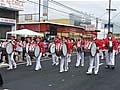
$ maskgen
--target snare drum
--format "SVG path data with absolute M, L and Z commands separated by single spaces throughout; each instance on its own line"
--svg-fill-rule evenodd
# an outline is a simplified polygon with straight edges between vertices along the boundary
M 56 55 L 59 56 L 66 56 L 68 51 L 67 44 L 66 43 L 62 43 L 62 45 L 56 45 Z
M 40 53 L 40 49 L 38 45 L 36 46 L 35 47 L 34 52 L 34 56 L 37 57 L 38 57 Z
M 55 54 L 55 46 L 56 48 L 55 44 L 51 44 L 49 50 L 49 52 L 53 54 L 54 52 Z
M 90 51 L 91 56 L 95 56 L 97 52 L 97 48 L 96 43 L 92 42 L 94 43 L 91 44 Z
M 85 47 L 85 51 L 89 52 L 91 56 L 95 56 L 97 51 L 97 47 L 95 42 L 88 42 L 86 43 L 84 49 Z
M 6 46 L 6 50 L 7 54 L 11 54 L 13 51 L 13 44 L 9 42 Z
M 68 44 L 64 43 L 62 45 L 62 54 L 63 56 L 67 56 L 68 48 L 67 49 L 67 45 Z
M 63 46 L 59 43 L 57 43 L 55 48 L 55 52 L 57 56 L 61 56 L 62 52 L 61 53 L 62 47 Z

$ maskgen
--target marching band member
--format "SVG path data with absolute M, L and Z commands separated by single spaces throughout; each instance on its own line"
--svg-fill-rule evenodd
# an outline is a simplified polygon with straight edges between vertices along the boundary
M 76 66 L 74 67 L 79 67 L 81 61 L 81 65 L 83 68 L 84 64 L 84 48 L 85 42 L 82 37 L 81 35 L 80 38 L 76 43 L 77 53 L 77 59 Z
M 22 41 L 23 52 L 22 55 L 22 59 L 23 61 L 25 56 L 26 50 L 26 40 L 25 39 L 23 40 Z
M 65 72 L 63 71 L 67 72 L 69 68 L 68 69 L 68 65 L 67 56 L 65 56 L 61 55 L 60 68 L 60 73 Z M 66 42 L 65 39 L 65 37 L 62 37 L 62 42 L 59 41 L 59 45 L 62 46 L 62 44 Z
M 104 59 L 104 55 L 103 50 L 104 50 L 103 45 L 103 40 L 101 40 L 102 45 L 100 49 L 100 53 L 101 59 Z
M 90 59 L 88 71 L 87 70 L 86 74 L 92 74 L 92 70 L 94 69 L 94 74 L 97 75 L 99 70 L 99 49 L 102 45 L 101 41 L 98 39 L 97 38 L 97 32 L 92 33 L 94 34 L 93 39 L 91 42 L 91 46 L 93 41 L 95 43 L 96 43 L 97 48 L 96 55 L 94 56 L 90 55 Z M 93 65 L 94 65 L 94 66 L 93 67 Z
M 55 65 L 57 66 L 59 63 L 59 59 L 57 55 L 55 54 L 57 53 L 52 53 L 52 66 L 56 66 Z M 56 36 L 54 41 L 53 42 L 49 44 L 48 48 L 51 48 L 49 47 L 53 44 L 57 45 L 56 44 L 58 37 Z
M 22 48 L 23 44 L 22 46 L 22 41 L 18 41 L 17 44 L 17 46 L 16 50 L 18 53 L 18 58 L 21 63 L 23 59 L 22 57 L 23 51 L 23 46 Z
M 27 62 L 26 66 L 29 66 L 30 65 L 31 67 L 32 63 L 29 50 L 30 50 L 30 49 L 29 49 L 31 45 L 31 51 L 32 50 L 32 46 L 30 38 L 27 38 L 26 47 L 26 56 Z
M 70 62 L 71 62 L 71 58 L 72 50 L 72 43 L 70 39 L 71 38 L 68 38 L 66 43 L 67 45 L 68 52 L 67 55 L 67 61 Z
M 112 32 L 108 32 L 108 34 L 106 38 L 104 40 L 104 45 L 103 46 L 105 47 L 105 51 L 106 63 L 106 68 L 108 69 L 109 68 L 114 69 L 115 67 L 115 53 L 117 49 L 117 41 L 113 35 L 112 36 Z
M 41 37 L 37 37 L 36 40 L 38 45 L 40 49 L 40 53 L 38 57 L 36 59 L 36 64 L 35 69 L 36 71 L 41 69 L 42 67 L 40 61 L 40 60 L 42 56 L 42 54 L 46 53 L 45 52 L 45 48 L 44 41 L 43 43 L 41 39 L 40 41 Z
M 15 41 L 15 37 L 13 36 L 11 36 L 11 42 L 13 45 L 13 50 L 12 54 L 8 55 L 8 57 L 9 66 L 8 70 L 14 69 L 12 68 L 16 69 L 17 66 L 15 60 L 14 59 L 15 51 L 17 46 L 17 42 Z

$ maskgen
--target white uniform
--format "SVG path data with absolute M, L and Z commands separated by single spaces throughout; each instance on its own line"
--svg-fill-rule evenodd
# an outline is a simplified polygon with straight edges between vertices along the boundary
M 52 53 L 52 65 L 58 65 L 59 63 L 59 57 L 55 54 L 57 53 Z
M 78 67 L 79 67 L 79 66 L 81 62 L 81 66 L 84 66 L 84 51 L 82 50 L 84 46 L 84 42 L 83 44 L 82 41 L 77 42 L 77 46 L 76 44 L 77 49 L 79 47 L 82 49 L 79 51 L 77 51 L 77 61 L 75 66 Z M 80 45 L 79 46 L 79 44 L 80 44 Z
M 94 74 L 97 75 L 99 70 L 99 61 L 100 63 L 99 58 L 99 48 L 101 44 L 100 40 L 98 39 L 96 39 L 95 42 L 97 46 L 97 48 L 96 55 L 94 56 L 90 55 L 89 59 L 90 57 L 90 59 L 88 71 L 85 73 L 90 74 L 92 74 L 92 70 L 94 69 Z M 92 42 L 91 41 L 91 43 L 92 43 Z
M 68 71 L 69 67 L 68 69 L 68 64 L 67 57 L 62 56 L 61 58 L 60 65 L 60 72 Z
M 30 56 L 28 52 L 29 52 L 30 44 L 31 43 L 27 43 L 26 46 L 26 59 L 27 61 L 26 66 L 32 65 L 31 57 Z
M 68 67 L 67 55 L 65 56 L 61 55 L 60 67 L 60 71 L 58 72 L 65 72 L 63 71 L 67 72 L 69 68 Z
M 105 56 L 106 58 L 106 66 L 107 64 L 106 68 L 112 67 L 110 68 L 114 69 L 115 63 L 115 55 L 117 48 L 117 44 L 118 46 L 117 41 L 114 37 L 110 37 L 112 38 L 110 40 L 109 37 L 106 37 L 104 40 Z
M 13 52 L 9 55 L 8 56 L 9 67 L 8 70 L 10 70 L 14 68 L 15 70 L 17 67 L 16 63 L 14 59 L 15 51 L 13 49 Z M 15 45 L 14 41 L 12 41 L 12 44 Z M 15 48 L 14 47 L 14 49 L 15 49 Z
M 42 68 L 40 61 L 41 57 L 42 57 L 42 53 L 40 53 L 38 57 L 36 59 L 36 64 L 35 69 L 36 71 Z

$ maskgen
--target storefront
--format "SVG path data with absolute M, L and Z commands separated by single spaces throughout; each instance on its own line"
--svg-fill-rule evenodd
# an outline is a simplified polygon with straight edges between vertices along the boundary
M 80 36 L 82 34 L 84 34 L 85 30 L 85 29 L 78 27 L 70 25 L 58 24 L 58 23 L 44 22 L 31 22 L 29 23 L 25 23 L 17 24 L 17 29 L 29 29 L 37 32 L 42 33 L 46 36 L 50 36 L 48 35 L 52 36 L 56 36 L 56 35 L 69 37 L 76 38 Z
M 18 21 L 18 16 L 19 10 L 23 10 L 23 2 L 21 2 L 17 0 L 0 0 L 0 38 L 5 38 L 6 36 L 6 32 L 11 31 L 17 30 L 16 29 L 16 24 Z

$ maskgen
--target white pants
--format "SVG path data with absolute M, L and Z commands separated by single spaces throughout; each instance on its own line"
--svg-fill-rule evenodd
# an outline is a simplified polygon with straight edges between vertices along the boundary
M 108 50 L 106 50 L 105 53 L 106 61 L 106 65 L 115 65 L 115 50 L 112 51 L 114 52 L 108 52 Z
M 100 53 L 101 59 L 104 59 L 104 55 L 102 50 L 100 50 Z
M 94 69 L 94 73 L 98 73 L 99 69 L 99 53 L 97 53 L 94 57 L 90 55 L 90 59 L 88 71 L 90 73 L 92 73 L 93 67 Z
M 16 63 L 14 59 L 14 52 L 11 53 L 13 54 L 8 55 L 9 67 L 9 69 L 13 69 L 13 65 L 15 69 L 16 67 Z
M 54 65 L 58 65 L 59 64 L 59 60 L 58 56 L 54 53 L 52 55 L 52 64 Z
M 81 61 L 81 66 L 84 66 L 84 52 L 77 52 L 77 59 L 76 66 L 79 66 L 80 64 Z
M 36 59 L 36 63 L 35 70 L 38 70 L 42 68 L 41 65 L 40 61 L 42 54 L 41 52 L 40 54 Z
M 60 63 L 60 72 L 67 71 L 68 71 L 68 64 L 67 57 L 63 57 L 62 55 Z
M 26 54 L 27 63 L 26 66 L 32 65 L 32 63 L 30 55 L 27 53 Z
M 67 60 L 70 64 L 71 60 L 71 54 L 67 54 Z
M 2 52 L 0 52 L 0 59 L 2 59 Z

